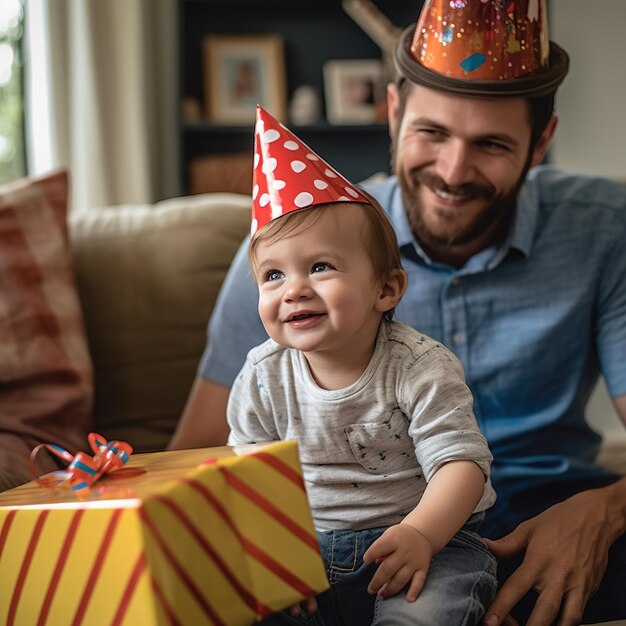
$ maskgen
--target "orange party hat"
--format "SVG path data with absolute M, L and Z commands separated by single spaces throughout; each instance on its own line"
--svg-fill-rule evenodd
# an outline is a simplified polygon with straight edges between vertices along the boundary
M 296 136 L 261 107 L 257 105 L 257 115 L 255 127 L 251 235 L 253 235 L 268 222 L 290 212 L 329 203 L 346 202 L 371 203 L 360 190 L 346 179 Z
M 416 25 L 404 30 L 394 52 L 396 66 L 401 75 L 416 84 L 470 96 L 515 96 L 534 97 L 554 92 L 567 73 L 569 61 L 566 52 L 549 40 L 545 0 L 426 0 Z

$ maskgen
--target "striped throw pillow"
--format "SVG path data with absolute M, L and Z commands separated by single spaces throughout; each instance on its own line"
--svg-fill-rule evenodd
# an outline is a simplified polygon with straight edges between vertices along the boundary
M 57 171 L 45 176 L 26 179 L 0 187 L 0 489 L 32 479 L 28 460 L 31 449 L 39 443 L 54 443 L 74 452 L 85 447 L 87 434 L 90 429 L 93 394 L 92 369 L 68 244 L 67 221 L 68 174 L 64 171 Z M 56 468 L 54 461 L 42 452 L 37 459 L 40 468 L 47 471 Z

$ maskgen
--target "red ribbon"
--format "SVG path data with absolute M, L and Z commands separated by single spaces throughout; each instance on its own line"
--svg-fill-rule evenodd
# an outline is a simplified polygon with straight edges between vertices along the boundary
M 102 435 L 93 432 L 88 435 L 88 439 L 93 455 L 80 451 L 73 455 L 66 450 L 54 444 L 40 444 L 33 449 L 30 456 L 32 470 L 36 480 L 40 486 L 53 489 L 66 487 L 79 496 L 89 494 L 94 483 L 105 474 L 112 475 L 121 474 L 120 469 L 125 465 L 133 451 L 132 445 L 123 441 L 108 441 Z M 54 471 L 41 477 L 37 470 L 35 459 L 36 455 L 43 447 L 68 464 L 67 470 Z

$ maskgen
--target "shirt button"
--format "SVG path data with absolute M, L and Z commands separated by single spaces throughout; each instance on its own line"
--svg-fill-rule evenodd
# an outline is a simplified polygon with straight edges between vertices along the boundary
M 456 277 L 454 277 L 451 282 L 452 282 L 453 285 L 458 286 L 460 283 L 460 278 Z
M 457 332 L 452 335 L 452 341 L 454 345 L 459 345 L 462 341 L 462 334 L 458 332 Z

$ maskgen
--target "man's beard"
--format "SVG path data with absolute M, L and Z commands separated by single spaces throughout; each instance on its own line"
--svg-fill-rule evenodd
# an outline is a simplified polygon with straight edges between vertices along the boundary
M 421 169 L 410 174 L 411 181 L 400 167 L 396 172 L 404 205 L 413 233 L 418 242 L 428 247 L 453 247 L 468 244 L 480 237 L 498 221 L 503 229 L 510 224 L 515 208 L 518 195 L 530 165 L 530 157 L 523 169 L 520 177 L 514 186 L 506 193 L 498 195 L 493 185 L 481 183 L 468 183 L 456 186 L 448 186 L 439 175 Z M 481 200 L 486 204 L 470 224 L 463 228 L 459 228 L 446 234 L 434 232 L 427 224 L 424 218 L 424 208 L 418 192 L 420 187 L 427 187 L 433 192 L 438 191 L 461 195 L 467 198 Z

